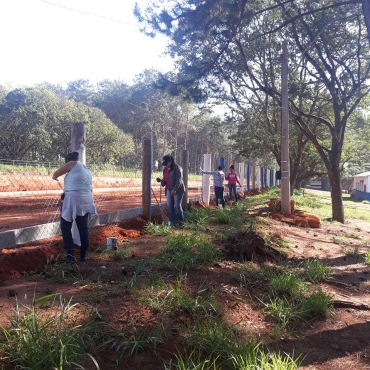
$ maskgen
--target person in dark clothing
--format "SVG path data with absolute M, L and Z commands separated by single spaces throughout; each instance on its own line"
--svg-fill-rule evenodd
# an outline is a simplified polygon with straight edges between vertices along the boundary
M 178 223 L 181 224 L 184 222 L 184 218 L 182 206 L 182 202 L 185 191 L 186 191 L 183 179 L 183 172 L 182 167 L 174 162 L 174 158 L 169 155 L 165 155 L 162 160 L 163 172 L 163 179 L 156 179 L 161 181 L 161 186 L 165 187 L 165 191 L 167 199 L 167 205 L 169 212 L 171 224 L 174 226 Z

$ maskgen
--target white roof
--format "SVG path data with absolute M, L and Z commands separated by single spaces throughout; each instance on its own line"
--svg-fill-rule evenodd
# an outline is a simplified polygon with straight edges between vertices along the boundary
M 370 176 L 370 171 L 362 173 L 352 176 L 355 177 L 366 177 Z

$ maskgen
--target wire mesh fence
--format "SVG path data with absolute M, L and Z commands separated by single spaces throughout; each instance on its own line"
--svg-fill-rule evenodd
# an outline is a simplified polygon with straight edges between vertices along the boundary
M 59 226 L 61 199 L 63 191 L 63 180 L 57 182 L 52 179 L 52 174 L 63 163 L 0 160 L 0 236 L 1 242 L 0 247 L 7 247 L 33 240 L 42 239 L 59 233 Z M 142 213 L 142 172 L 140 167 L 130 169 L 109 165 L 91 165 L 90 169 L 93 176 L 93 189 L 94 201 L 98 211 L 98 215 L 90 219 L 90 227 L 102 224 L 111 224 L 127 218 L 135 217 Z M 164 189 L 157 183 L 156 178 L 162 176 L 161 171 L 152 171 L 152 194 L 153 218 L 160 218 L 166 209 Z M 191 175 L 189 194 L 193 197 L 198 197 L 201 191 L 200 176 Z
M 0 248 L 9 247 L 34 240 L 43 239 L 60 233 L 59 224 L 60 217 L 61 197 L 63 190 L 63 181 L 57 182 L 52 179 L 53 172 L 61 166 L 62 162 L 47 162 L 12 160 L 0 160 Z M 108 225 L 126 219 L 142 215 L 142 199 L 143 191 L 141 161 L 137 167 L 128 169 L 121 166 L 114 166 L 109 164 L 88 166 L 93 176 L 93 196 L 99 214 L 90 218 L 90 227 L 104 224 Z M 224 165 L 227 169 L 230 163 L 234 163 L 241 185 L 240 191 L 247 191 L 276 185 L 276 171 L 263 168 L 251 162 L 226 162 Z M 155 178 L 163 176 L 162 171 L 153 165 L 151 180 L 151 193 L 152 215 L 153 220 L 162 220 L 167 217 L 166 197 L 163 189 Z M 212 176 L 203 176 L 199 174 L 189 173 L 187 198 L 203 201 L 203 191 L 206 186 L 210 187 L 210 194 L 213 198 Z M 225 196 L 228 197 L 228 188 L 225 182 Z

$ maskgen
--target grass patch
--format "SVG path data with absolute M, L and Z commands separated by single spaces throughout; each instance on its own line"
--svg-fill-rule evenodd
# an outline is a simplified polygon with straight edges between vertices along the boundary
M 151 222 L 144 226 L 144 228 L 145 232 L 152 235 L 159 236 L 166 236 L 172 233 L 173 230 L 171 226 L 169 226 L 164 223 L 160 224 L 156 223 L 151 223 Z
M 365 254 L 364 258 L 365 264 L 370 265 L 370 251 L 367 251 Z
M 357 247 L 351 248 L 347 248 L 343 251 L 346 257 L 355 259 L 357 261 L 361 261 L 363 260 L 363 256 L 361 254 L 359 250 L 359 247 L 355 246 Z
M 11 362 L 15 364 L 17 368 L 37 370 L 38 369 L 61 369 L 73 367 L 78 368 L 83 368 L 81 365 L 83 359 L 90 358 L 95 368 L 100 369 L 95 360 L 90 354 L 85 353 L 90 344 L 87 330 L 88 326 L 83 327 L 77 324 L 76 320 L 72 314 L 72 311 L 75 306 L 70 300 L 66 301 L 58 294 L 55 295 L 45 296 L 38 299 L 34 299 L 31 306 L 21 305 L 16 300 L 16 305 L 14 311 L 14 318 L 10 320 L 11 322 L 10 328 L 0 327 L 5 337 L 5 341 L 1 344 L 2 350 Z M 44 305 L 47 303 L 49 307 L 48 313 L 40 311 L 39 305 Z M 59 298 L 58 305 L 56 299 Z
M 308 259 L 305 263 L 304 276 L 307 280 L 315 284 L 321 282 L 325 281 L 331 276 L 333 272 L 331 268 L 324 264 L 322 261 L 313 259 Z
M 343 234 L 339 234 L 335 236 L 334 236 L 331 238 L 334 243 L 340 245 L 346 244 L 347 243 L 347 239 Z

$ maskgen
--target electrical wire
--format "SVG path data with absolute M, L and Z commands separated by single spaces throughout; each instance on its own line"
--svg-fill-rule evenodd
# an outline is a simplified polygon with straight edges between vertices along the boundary
M 100 18 L 107 19 L 111 21 L 117 22 L 128 25 L 136 27 L 142 27 L 138 24 L 135 24 L 127 22 L 117 19 L 102 15 L 88 12 L 82 11 L 72 8 L 71 8 L 61 5 L 45 0 L 39 0 L 42 2 L 68 10 L 76 12 L 82 14 L 93 16 Z

